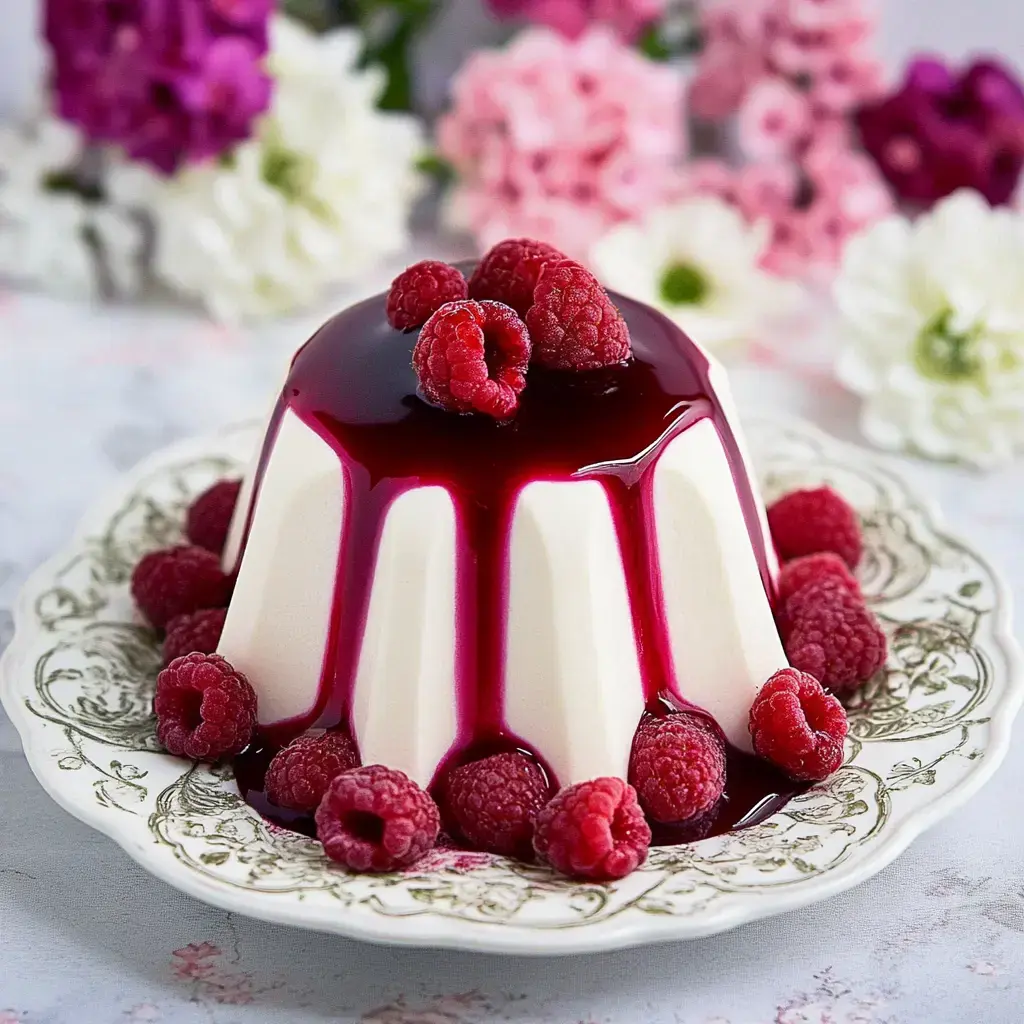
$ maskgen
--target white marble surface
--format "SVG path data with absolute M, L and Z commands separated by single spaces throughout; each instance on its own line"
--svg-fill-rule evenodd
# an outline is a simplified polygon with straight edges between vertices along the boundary
M 1016 748 L 994 781 L 970 805 L 920 840 L 882 876 L 822 905 L 700 942 L 570 960 L 529 960 L 376 948 L 333 937 L 278 928 L 205 907 L 143 873 L 112 843 L 57 809 L 31 777 L 12 726 L 0 715 L 0 1024 L 331 1022 L 346 1024 L 932 1024 L 967 1021 L 1019 1024 L 1024 1016 L 1024 830 L 1019 811 L 1024 754 Z M 120 309 L 85 310 L 36 296 L 6 296 L 0 304 L 0 646 L 10 637 L 10 606 L 24 576 L 66 538 L 87 503 L 141 456 L 177 438 L 248 416 L 262 405 L 284 362 L 320 314 L 250 331 L 221 332 L 182 312 Z M 1024 464 L 991 477 L 903 461 L 899 469 L 943 506 L 951 525 L 989 555 L 1019 593 L 1024 587 Z M 737 398 L 745 412 L 783 410 L 804 415 L 839 436 L 855 437 L 855 404 L 813 368 L 826 362 L 831 343 L 826 317 L 810 336 L 783 349 L 789 369 L 746 364 L 733 371 Z

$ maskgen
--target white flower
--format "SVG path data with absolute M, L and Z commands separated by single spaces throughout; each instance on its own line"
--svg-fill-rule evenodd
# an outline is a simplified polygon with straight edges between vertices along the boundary
M 697 197 L 653 212 L 640 224 L 627 223 L 614 228 L 594 246 L 591 255 L 592 268 L 606 286 L 662 310 L 705 347 L 720 350 L 749 340 L 764 327 L 766 318 L 787 311 L 798 293 L 796 287 L 767 273 L 758 266 L 769 237 L 762 225 L 749 226 L 737 209 L 714 197 Z
M 909 449 L 937 459 L 957 459 L 987 468 L 1009 461 L 1024 445 L 1024 216 L 1007 210 L 994 210 L 975 192 L 961 191 L 946 199 L 914 223 L 899 217 L 887 218 L 850 242 L 834 289 L 846 337 L 837 368 L 841 381 L 864 398 L 861 427 L 870 441 L 891 450 Z
M 105 290 L 125 295 L 138 289 L 141 279 L 140 257 L 142 240 L 140 228 L 126 212 L 97 199 L 87 199 L 70 187 L 70 175 L 79 162 L 82 149 L 76 130 L 52 116 L 41 116 L 31 125 L 0 130 L 0 276 L 11 281 L 78 298 L 93 298 Z
M 167 180 L 138 167 L 123 164 L 114 174 L 116 192 L 148 209 L 157 229 L 154 268 L 157 276 L 182 293 L 199 300 L 217 319 L 228 320 L 281 313 L 312 302 L 327 286 L 352 279 L 407 245 L 409 212 L 422 184 L 414 163 L 425 147 L 420 126 L 412 117 L 381 112 L 374 106 L 385 81 L 378 69 L 358 69 L 359 34 L 346 29 L 318 37 L 281 14 L 274 19 L 269 67 L 275 81 L 272 109 L 261 120 L 256 135 L 219 163 L 185 168 Z

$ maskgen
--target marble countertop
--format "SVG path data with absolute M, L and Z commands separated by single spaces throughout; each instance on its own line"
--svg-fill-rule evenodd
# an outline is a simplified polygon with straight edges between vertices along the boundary
M 71 818 L 47 798 L 27 769 L 14 728 L 0 716 L 0 1024 L 127 1024 L 131 1022 L 337 1022 L 343 1024 L 902 1024 L 985 1020 L 1013 1024 L 1024 1019 L 1024 822 L 1018 811 L 1024 753 L 1016 747 L 994 781 L 965 808 L 929 833 L 882 874 L 856 889 L 817 906 L 703 941 L 564 960 L 536 960 L 379 948 L 335 937 L 280 928 L 206 907 L 147 875 L 110 841 Z M 11 638 L 11 604 L 26 575 L 67 538 L 86 505 L 138 459 L 178 438 L 215 429 L 259 412 L 292 351 L 329 307 L 294 320 L 247 330 L 219 330 L 180 310 L 105 308 L 88 310 L 39 296 L 7 294 L 0 302 L 0 648 Z M 899 459 L 896 468 L 943 508 L 950 526 L 990 557 L 1018 594 L 1024 587 L 1024 463 L 991 477 Z M 736 397 L 744 413 L 785 412 L 804 416 L 841 438 L 856 439 L 856 403 L 831 383 L 823 366 L 832 340 L 825 314 L 799 338 L 733 370 Z M 332 309 L 390 279 L 393 265 L 330 304 Z

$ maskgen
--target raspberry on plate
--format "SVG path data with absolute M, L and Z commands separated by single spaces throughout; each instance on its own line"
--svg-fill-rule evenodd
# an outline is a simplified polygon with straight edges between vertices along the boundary
M 480 301 L 486 299 L 503 302 L 524 318 L 534 300 L 534 290 L 542 270 L 549 261 L 566 259 L 562 253 L 546 243 L 524 238 L 504 240 L 491 248 L 481 261 L 469 282 L 469 296 Z
M 871 677 L 885 663 L 887 656 L 887 639 L 877 620 L 860 597 L 832 580 L 825 579 L 805 586 L 787 602 L 784 611 L 784 645 L 788 660 L 793 667 L 810 674 L 836 693 L 849 693 Z
M 173 661 L 158 675 L 154 703 L 159 741 L 170 753 L 198 760 L 213 761 L 240 753 L 251 741 L 257 719 L 257 701 L 255 693 L 245 676 L 233 668 L 224 658 L 214 654 L 192 653 Z
M 784 496 L 770 506 L 767 513 L 770 531 L 780 557 L 784 562 L 801 556 L 831 551 L 839 556 L 854 570 L 861 559 L 863 544 L 860 526 L 856 512 L 837 492 L 827 486 L 814 489 L 795 491 Z
M 242 484 L 241 480 L 224 480 L 216 483 L 195 499 L 188 511 L 186 521 L 186 536 L 191 543 L 220 555 L 224 549 L 230 525 Z
M 454 412 L 480 412 L 500 420 L 511 417 L 518 407 L 520 393 L 524 390 L 531 349 L 530 338 L 526 327 L 513 310 L 499 302 L 467 300 L 448 304 L 432 315 L 422 329 L 413 352 L 413 363 L 424 395 L 432 402 Z
M 468 287 L 464 276 L 458 268 L 444 262 L 433 260 L 423 260 L 409 267 L 394 279 L 388 294 L 386 309 L 388 322 L 398 330 L 409 330 L 423 325 L 433 313 L 449 302 L 467 299 Z
M 140 560 L 133 572 L 131 582 L 131 593 L 139 608 L 153 626 L 159 629 L 164 628 L 174 617 L 206 608 L 222 607 L 228 603 L 231 582 L 221 569 L 219 557 L 205 548 L 184 545 L 149 553 Z
M 162 650 L 165 666 L 176 659 L 195 652 L 206 654 L 215 653 L 222 631 L 227 612 L 225 608 L 212 608 L 198 611 L 177 616 L 168 623 Z
M 846 713 L 839 701 L 825 690 L 812 675 L 793 669 L 784 669 L 772 676 L 759 692 L 750 711 L 749 728 L 754 748 L 759 755 L 773 762 L 797 780 L 820 781 L 838 769 L 843 761 L 843 742 L 848 730 Z
M 781 606 L 806 585 L 825 579 L 832 580 L 846 588 L 859 597 L 861 593 L 859 584 L 841 557 L 831 552 L 823 552 L 796 558 L 782 566 L 778 582 L 777 599 Z
M 467 842 L 475 849 L 526 859 L 531 859 L 534 819 L 548 798 L 549 786 L 543 771 L 533 759 L 519 752 L 506 752 L 455 768 L 449 775 L 445 787 L 446 810 Z
M 635 736 L 630 760 L 629 781 L 636 790 L 640 804 L 650 819 L 661 823 L 683 822 L 708 810 L 718 801 L 724 791 L 726 778 L 725 750 L 722 740 L 704 719 L 684 711 L 663 717 L 645 716 Z
M 328 856 L 357 872 L 385 872 L 409 866 L 434 847 L 440 828 L 439 810 L 429 795 L 402 772 L 378 764 L 352 769 L 335 777 L 328 787 L 315 814 L 317 834 Z
M 265 775 L 264 790 L 269 800 L 278 806 L 307 813 L 314 813 L 332 780 L 342 773 L 358 766 L 359 760 L 352 740 L 344 732 L 330 731 L 316 736 L 301 736 L 274 755 Z
M 525 319 L 533 342 L 533 361 L 550 369 L 584 371 L 621 363 L 630 356 L 631 342 L 628 327 L 597 278 L 579 263 L 566 259 L 547 263 L 541 272 L 534 294 L 534 302 Z
M 618 778 L 602 777 L 562 789 L 539 813 L 535 821 L 534 848 L 540 858 L 562 873 L 570 877 L 600 881 L 625 877 L 645 861 L 651 841 L 651 831 L 638 802 L 636 792 L 631 785 Z

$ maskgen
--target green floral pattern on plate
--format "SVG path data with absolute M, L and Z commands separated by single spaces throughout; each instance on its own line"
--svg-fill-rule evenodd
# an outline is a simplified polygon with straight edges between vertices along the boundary
M 73 813 L 117 839 L 137 860 L 172 883 L 218 905 L 263 917 L 383 941 L 534 953 L 574 952 L 708 934 L 750 919 L 801 906 L 854 884 L 883 867 L 924 827 L 960 802 L 989 775 L 1005 751 L 1009 725 L 1022 699 L 1017 651 L 1008 634 L 1006 598 L 989 567 L 967 547 L 945 535 L 897 477 L 865 455 L 797 422 L 758 423 L 751 433 L 767 499 L 798 486 L 831 483 L 851 499 L 863 518 L 867 547 L 861 582 L 892 641 L 889 664 L 850 705 L 851 732 L 844 769 L 756 827 L 695 844 L 654 850 L 644 868 L 611 886 L 571 883 L 537 867 L 479 854 L 436 852 L 411 871 L 374 877 L 349 875 L 328 862 L 316 842 L 266 824 L 241 800 L 228 770 L 184 763 L 158 750 L 150 704 L 159 655 L 157 640 L 134 616 L 127 590 L 131 568 L 143 552 L 177 541 L 188 502 L 217 477 L 239 472 L 257 436 L 252 426 L 180 446 L 147 462 L 90 518 L 68 551 L 38 573 L 22 596 L 15 642 L 3 662 L 3 698 L 23 737 L 32 767 L 51 794 Z

